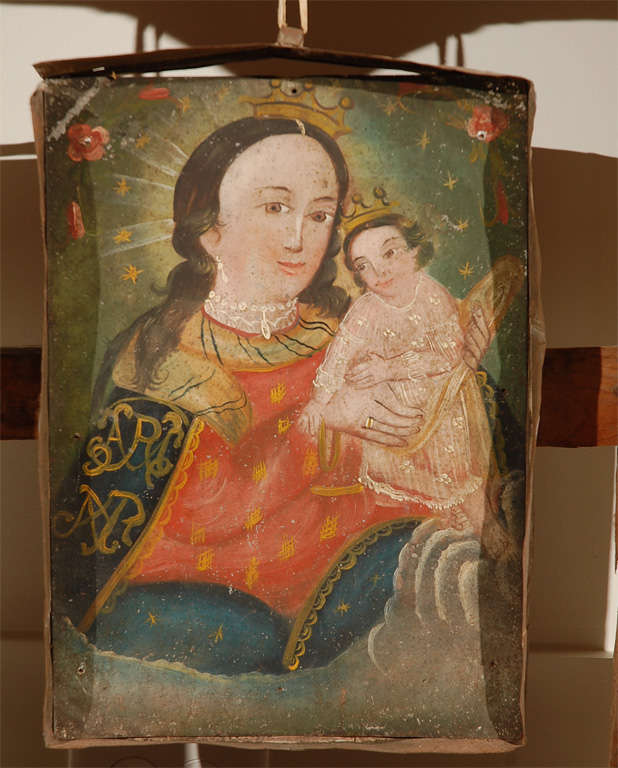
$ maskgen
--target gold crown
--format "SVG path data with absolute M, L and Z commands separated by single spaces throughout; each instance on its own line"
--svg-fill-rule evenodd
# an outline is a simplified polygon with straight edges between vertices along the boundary
M 307 122 L 320 128 L 334 139 L 350 132 L 352 130 L 344 124 L 346 111 L 354 106 L 352 99 L 344 95 L 334 107 L 324 107 L 318 101 L 313 91 L 313 83 L 307 82 L 293 86 L 290 93 L 283 92 L 281 80 L 271 80 L 270 84 L 272 89 L 270 96 L 266 98 L 257 98 L 243 97 L 241 101 L 253 104 L 255 118 L 262 118 L 280 117 Z
M 351 199 L 354 207 L 351 213 L 343 215 L 341 227 L 346 236 L 355 229 L 375 219 L 391 214 L 396 213 L 397 201 L 388 201 L 386 191 L 380 186 L 374 188 L 373 193 L 375 200 L 374 205 L 369 205 L 365 204 L 360 194 L 354 194 Z

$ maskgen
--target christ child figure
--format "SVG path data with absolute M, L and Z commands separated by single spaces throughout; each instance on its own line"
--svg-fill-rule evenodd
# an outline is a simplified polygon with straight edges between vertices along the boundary
M 350 230 L 344 242 L 345 261 L 363 292 L 347 312 L 315 378 L 312 398 L 304 410 L 300 421 L 309 432 L 317 432 L 325 409 L 334 394 L 345 388 L 350 398 L 366 398 L 367 406 L 359 481 L 382 497 L 383 504 L 410 508 L 411 513 L 438 517 L 446 527 L 471 528 L 479 537 L 486 521 L 486 509 L 492 506 L 486 497 L 492 452 L 486 412 L 473 375 L 463 359 L 464 341 L 457 303 L 448 290 L 422 270 L 433 256 L 433 246 L 418 225 L 399 214 L 387 213 L 365 221 Z M 405 406 L 413 406 L 424 412 L 424 423 L 417 434 L 395 446 L 384 437 L 396 424 L 396 413 L 390 425 L 371 416 L 371 403 L 382 403 L 388 390 Z

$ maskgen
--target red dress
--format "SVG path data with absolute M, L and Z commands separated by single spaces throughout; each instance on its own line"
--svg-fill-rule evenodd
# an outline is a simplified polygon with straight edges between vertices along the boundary
M 314 376 L 336 327 L 332 320 L 317 319 L 305 309 L 292 329 L 274 335 L 271 343 L 222 326 L 206 316 L 190 323 L 183 334 L 182 365 L 170 364 L 170 370 L 187 372 L 187 360 L 191 360 L 191 372 L 206 377 L 192 353 L 199 350 L 202 364 L 223 369 L 234 389 L 241 391 L 248 425 L 237 440 L 199 415 L 162 501 L 157 519 L 128 577 L 136 584 L 175 581 L 218 583 L 255 596 L 281 614 L 293 618 L 312 597 L 325 576 L 350 545 L 372 527 L 410 513 L 410 507 L 377 506 L 375 496 L 358 483 L 360 452 L 358 441 L 344 436 L 340 451 L 331 435 L 328 446 L 298 430 L 295 423 L 303 406 L 309 401 Z M 237 346 L 259 351 L 255 366 L 237 355 Z M 278 358 L 278 341 L 290 351 Z M 427 509 L 419 505 L 418 516 L 429 514 Z M 270 356 L 271 366 L 260 360 Z M 167 389 L 174 392 L 167 378 Z

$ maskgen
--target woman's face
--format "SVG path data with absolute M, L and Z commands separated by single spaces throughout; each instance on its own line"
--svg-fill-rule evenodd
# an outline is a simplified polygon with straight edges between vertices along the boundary
M 243 301 L 262 304 L 285 301 L 294 298 L 310 284 L 320 265 L 329 244 L 338 202 L 338 185 L 332 161 L 320 143 L 312 138 L 298 134 L 285 134 L 266 138 L 252 145 L 233 161 L 222 179 L 219 194 L 220 209 L 218 223 L 199 238 L 206 251 L 220 263 L 236 295 L 245 297 Z M 214 290 L 221 290 L 222 273 L 218 273 Z
M 353 269 L 358 273 L 368 289 L 392 303 L 403 306 L 410 301 L 410 291 L 416 278 L 417 267 L 416 258 L 419 248 L 410 248 L 397 226 L 387 225 L 364 230 L 352 240 L 349 253 Z

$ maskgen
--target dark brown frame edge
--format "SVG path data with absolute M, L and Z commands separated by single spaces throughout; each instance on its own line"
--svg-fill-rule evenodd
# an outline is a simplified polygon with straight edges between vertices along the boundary
M 280 59 L 373 69 L 378 68 L 391 69 L 423 76 L 424 80 L 437 85 L 451 84 L 466 87 L 485 88 L 498 84 L 528 93 L 530 89 L 530 83 L 527 79 L 471 71 L 458 68 L 440 67 L 384 56 L 299 47 L 295 48 L 271 44 L 257 43 L 256 44 L 158 50 L 144 53 L 80 59 L 39 62 L 33 66 L 42 78 L 90 77 L 103 76 L 114 78 L 118 75 L 166 71 L 212 66 L 227 63 L 272 59 Z

